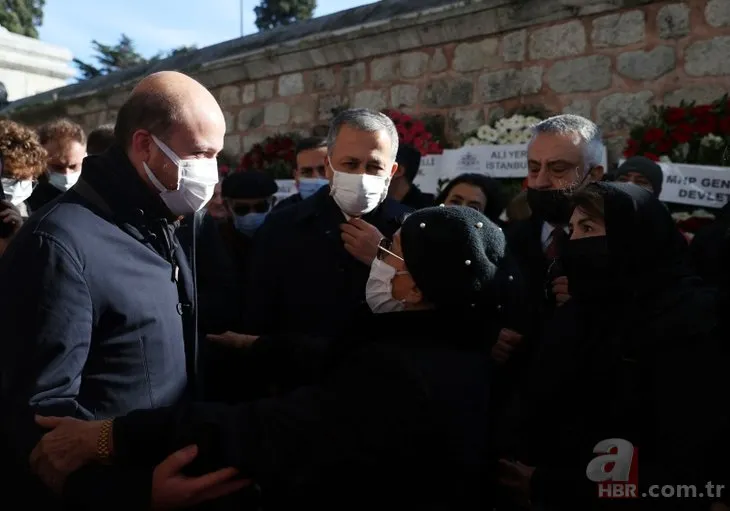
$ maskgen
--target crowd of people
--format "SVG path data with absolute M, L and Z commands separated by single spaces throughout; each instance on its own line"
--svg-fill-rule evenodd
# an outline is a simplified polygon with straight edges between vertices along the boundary
M 612 170 L 603 168 L 601 132 L 589 118 L 560 114 L 536 124 L 528 149 L 527 189 L 508 201 L 498 181 L 482 174 L 463 174 L 450 181 L 436 198 L 414 185 L 421 153 L 400 141 L 389 117 L 366 109 L 346 109 L 332 120 L 327 137 L 303 139 L 297 148 L 296 194 L 277 203 L 277 184 L 268 174 L 244 169 L 219 177 L 217 161 L 227 128 L 217 100 L 200 83 L 180 73 L 160 72 L 142 79 L 119 110 L 115 126 L 103 126 L 89 134 L 66 118 L 35 128 L 0 120 L 3 201 L 0 213 L 0 410 L 0 462 L 5 466 L 4 499 L 8 506 L 48 505 L 71 510 L 163 510 L 191 507 L 208 510 L 375 509 L 461 510 L 726 509 L 728 419 L 725 382 L 730 212 L 724 207 L 715 223 L 688 243 L 661 202 L 662 168 L 638 156 Z M 605 498 L 609 482 L 635 484 L 633 499 Z M 587 468 L 598 455 L 615 456 L 592 479 Z M 681 487 L 700 489 L 683 498 L 664 490 Z

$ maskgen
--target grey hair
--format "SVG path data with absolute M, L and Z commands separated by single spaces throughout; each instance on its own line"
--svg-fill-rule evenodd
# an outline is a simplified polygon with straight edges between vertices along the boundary
M 532 127 L 533 138 L 540 133 L 561 134 L 575 134 L 579 139 L 583 149 L 585 164 L 584 172 L 588 172 L 591 168 L 603 165 L 603 152 L 604 146 L 602 140 L 602 134 L 600 129 L 595 123 L 588 119 L 581 116 L 569 114 L 561 114 L 544 120 Z
M 326 141 L 328 154 L 331 155 L 337 137 L 342 126 L 347 125 L 358 130 L 373 133 L 371 132 L 385 131 L 389 136 L 391 143 L 391 159 L 395 162 L 399 146 L 399 137 L 394 123 L 388 116 L 382 113 L 367 109 L 348 109 L 339 113 L 332 121 L 330 125 Z

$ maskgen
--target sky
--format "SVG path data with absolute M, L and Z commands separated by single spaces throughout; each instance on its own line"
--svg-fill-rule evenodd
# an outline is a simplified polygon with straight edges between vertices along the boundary
M 120 34 L 124 33 L 134 41 L 137 51 L 146 57 L 177 47 L 195 45 L 200 48 L 224 41 L 237 38 L 241 35 L 240 10 L 241 0 L 47 0 L 44 12 L 44 22 L 39 31 L 41 41 L 69 48 L 76 58 L 92 63 L 91 41 L 95 39 L 104 44 L 114 44 L 118 41 Z M 316 17 L 374 2 L 372 0 L 317 0 Z M 244 35 L 256 33 L 254 8 L 260 0 L 243 0 Z

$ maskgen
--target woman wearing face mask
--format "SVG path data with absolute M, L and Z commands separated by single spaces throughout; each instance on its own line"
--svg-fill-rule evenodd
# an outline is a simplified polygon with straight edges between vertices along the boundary
M 47 154 L 41 145 L 35 132 L 29 128 L 11 121 L 0 121 L 0 172 L 3 196 L 0 212 L 0 255 L 4 252 L 11 239 L 20 227 L 22 223 L 22 218 L 28 216 L 28 208 L 25 202 L 31 195 L 38 179 L 45 167 Z
M 511 281 L 501 268 L 506 243 L 500 230 L 480 213 L 468 208 L 427 208 L 411 215 L 373 268 L 367 300 L 376 311 L 394 310 L 398 312 L 376 314 L 372 324 L 354 324 L 346 343 L 338 343 L 323 381 L 277 398 L 228 406 L 205 404 L 135 412 L 105 425 L 63 421 L 66 434 L 97 440 L 99 434 L 113 436 L 111 463 L 154 463 L 156 458 L 192 442 L 199 446 L 198 469 L 206 471 L 231 465 L 239 469 L 241 476 L 255 478 L 272 508 L 285 509 L 316 504 L 318 509 L 475 509 L 488 509 L 485 468 L 490 378 L 489 343 L 501 326 L 501 297 L 510 293 Z M 75 450 L 80 461 L 92 461 L 98 449 L 89 447 Z M 80 430 L 99 427 L 98 433 Z
M 637 495 L 649 491 L 650 485 L 697 484 L 704 490 L 705 482 L 718 480 L 711 454 L 723 449 L 724 406 L 717 406 L 723 384 L 719 378 L 726 368 L 726 360 L 717 341 L 716 298 L 688 268 L 685 245 L 668 211 L 649 191 L 632 184 L 595 182 L 574 195 L 575 208 L 570 223 L 572 233 L 564 254 L 571 298 L 556 314 L 556 320 L 543 340 L 529 384 L 519 392 L 518 413 L 506 427 L 512 430 L 511 442 L 502 452 L 500 482 L 516 501 L 529 501 L 542 509 L 594 509 L 590 503 L 598 496 L 596 484 L 586 478 L 597 443 L 607 439 L 625 439 L 639 451 Z M 641 501 L 638 509 L 701 509 L 700 500 Z M 565 330 L 566 318 L 574 324 Z

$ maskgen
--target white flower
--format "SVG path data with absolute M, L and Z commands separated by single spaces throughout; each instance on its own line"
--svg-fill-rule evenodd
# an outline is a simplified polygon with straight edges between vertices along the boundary
M 498 144 L 501 145 L 509 144 L 510 143 L 509 138 L 509 134 L 501 134 L 498 140 Z
M 726 144 L 723 138 L 717 135 L 713 134 L 709 134 L 702 138 L 700 143 L 704 147 L 715 149 L 719 149 L 721 148 Z
M 677 212 L 679 213 L 674 213 L 672 214 L 672 218 L 677 222 L 682 222 L 687 220 L 692 217 L 689 213 L 685 212 Z
M 662 163 L 672 163 L 672 161 L 669 156 L 665 155 L 661 155 L 659 159 L 659 162 Z
M 485 125 L 480 127 L 477 131 L 477 138 L 485 142 L 490 143 L 494 143 L 498 138 L 499 134 L 497 130 L 487 125 Z
M 542 121 L 536 117 L 530 116 L 525 118 L 525 124 L 528 128 L 535 125 Z
M 715 219 L 715 215 L 703 209 L 698 209 L 693 212 L 692 215 L 694 217 L 711 219 Z
M 474 137 L 470 137 L 472 138 L 467 139 L 464 144 L 466 146 L 472 146 L 481 145 L 482 143 L 483 142 L 479 139 Z
M 498 120 L 495 124 L 495 128 L 498 132 L 503 133 L 508 132 L 511 128 L 510 123 L 507 118 L 503 118 Z

